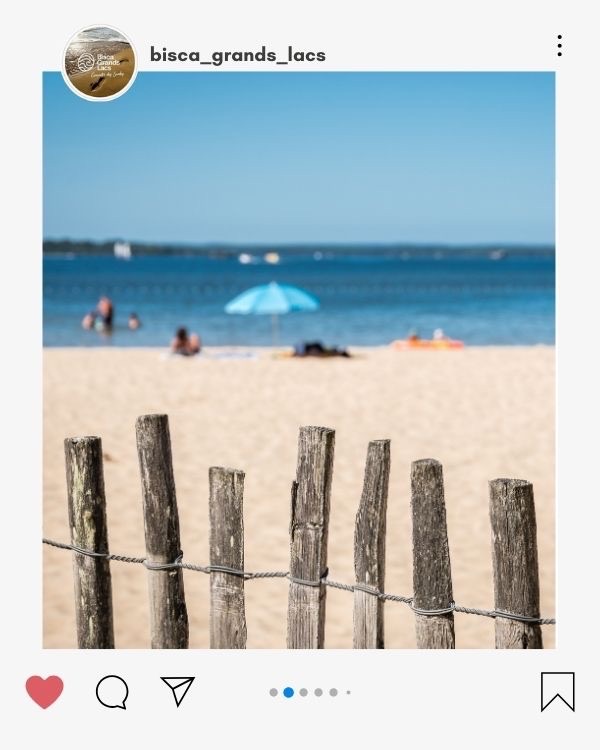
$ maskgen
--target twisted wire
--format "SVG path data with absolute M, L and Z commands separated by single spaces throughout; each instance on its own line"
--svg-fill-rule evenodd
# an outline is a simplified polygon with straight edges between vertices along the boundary
M 71 551 L 84 556 L 134 564 L 141 564 L 151 571 L 168 571 L 182 569 L 208 574 L 219 573 L 237 576 L 247 580 L 271 578 L 287 578 L 291 583 L 311 587 L 327 586 L 332 588 L 350 592 L 360 591 L 377 597 L 381 600 L 404 603 L 416 614 L 422 616 L 444 616 L 456 612 L 469 615 L 507 619 L 527 624 L 548 625 L 556 625 L 556 618 L 533 617 L 516 613 L 511 613 L 500 610 L 487 610 L 461 606 L 451 601 L 448 607 L 434 610 L 421 609 L 414 606 L 414 599 L 410 597 L 382 592 L 376 588 L 362 583 L 349 584 L 333 581 L 328 578 L 329 572 L 326 568 L 319 580 L 309 580 L 295 577 L 288 571 L 267 571 L 251 572 L 221 565 L 211 565 L 205 566 L 183 562 L 183 552 L 178 556 L 176 560 L 170 563 L 153 562 L 145 558 L 120 555 L 93 551 L 69 544 L 43 538 L 41 543 L 57 548 Z

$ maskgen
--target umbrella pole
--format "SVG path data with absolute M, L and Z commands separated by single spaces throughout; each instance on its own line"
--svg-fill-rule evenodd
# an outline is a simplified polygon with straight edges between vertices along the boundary
M 278 342 L 278 317 L 276 314 L 272 314 L 271 318 L 272 322 L 272 340 L 273 346 L 276 346 Z

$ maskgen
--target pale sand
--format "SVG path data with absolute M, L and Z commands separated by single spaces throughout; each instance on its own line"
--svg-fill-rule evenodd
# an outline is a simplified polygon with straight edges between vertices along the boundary
M 547 346 L 521 348 L 477 348 L 446 352 L 395 352 L 388 349 L 360 349 L 355 359 L 275 359 L 270 350 L 261 350 L 256 360 L 221 359 L 206 357 L 165 359 L 160 350 L 44 350 L 44 535 L 68 542 L 63 440 L 66 436 L 99 435 L 103 440 L 110 548 L 113 553 L 144 555 L 144 540 L 134 425 L 139 414 L 162 412 L 169 414 L 183 547 L 188 562 L 208 563 L 208 468 L 214 464 L 240 468 L 246 472 L 244 504 L 246 570 L 287 570 L 289 549 L 288 532 L 291 481 L 295 475 L 298 426 L 313 424 L 336 428 L 336 438 L 329 541 L 329 567 L 332 580 L 353 583 L 353 533 L 368 440 L 391 437 L 392 453 L 388 516 L 386 590 L 393 593 L 411 593 L 411 530 L 409 513 L 410 461 L 430 456 L 443 462 L 455 602 L 468 606 L 493 608 L 487 480 L 497 477 L 517 477 L 533 482 L 537 509 L 542 615 L 554 616 L 554 349 Z M 71 553 L 44 547 L 44 647 L 75 647 Z M 123 648 L 149 647 L 147 571 L 140 565 L 112 563 L 116 646 Z M 248 647 L 285 647 L 287 581 L 257 580 L 246 583 Z M 190 647 L 208 647 L 208 575 L 185 572 L 185 588 L 190 620 Z M 352 594 L 327 589 L 326 647 L 347 648 L 352 646 Z M 387 603 L 386 608 L 386 647 L 414 648 L 413 616 L 405 604 Z M 492 619 L 456 614 L 457 647 L 494 647 Z M 545 647 L 554 646 L 554 627 L 544 627 Z

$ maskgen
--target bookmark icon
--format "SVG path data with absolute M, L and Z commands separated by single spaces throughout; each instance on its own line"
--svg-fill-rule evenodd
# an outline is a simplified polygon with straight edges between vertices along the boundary
M 177 708 L 178 708 L 185 697 L 195 678 L 196 677 L 163 677 L 159 678 L 171 689 Z
M 558 698 L 572 711 L 575 711 L 575 672 L 541 672 L 541 710 L 542 712 Z

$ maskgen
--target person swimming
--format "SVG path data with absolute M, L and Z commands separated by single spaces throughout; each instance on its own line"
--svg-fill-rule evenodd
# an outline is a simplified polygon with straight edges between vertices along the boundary
M 135 312 L 131 312 L 129 316 L 128 323 L 128 328 L 131 330 L 136 330 L 141 327 L 141 322 L 138 316 Z
M 95 310 L 93 310 L 86 314 L 82 320 L 81 325 L 86 330 L 90 330 L 94 329 L 96 320 L 97 314 Z

